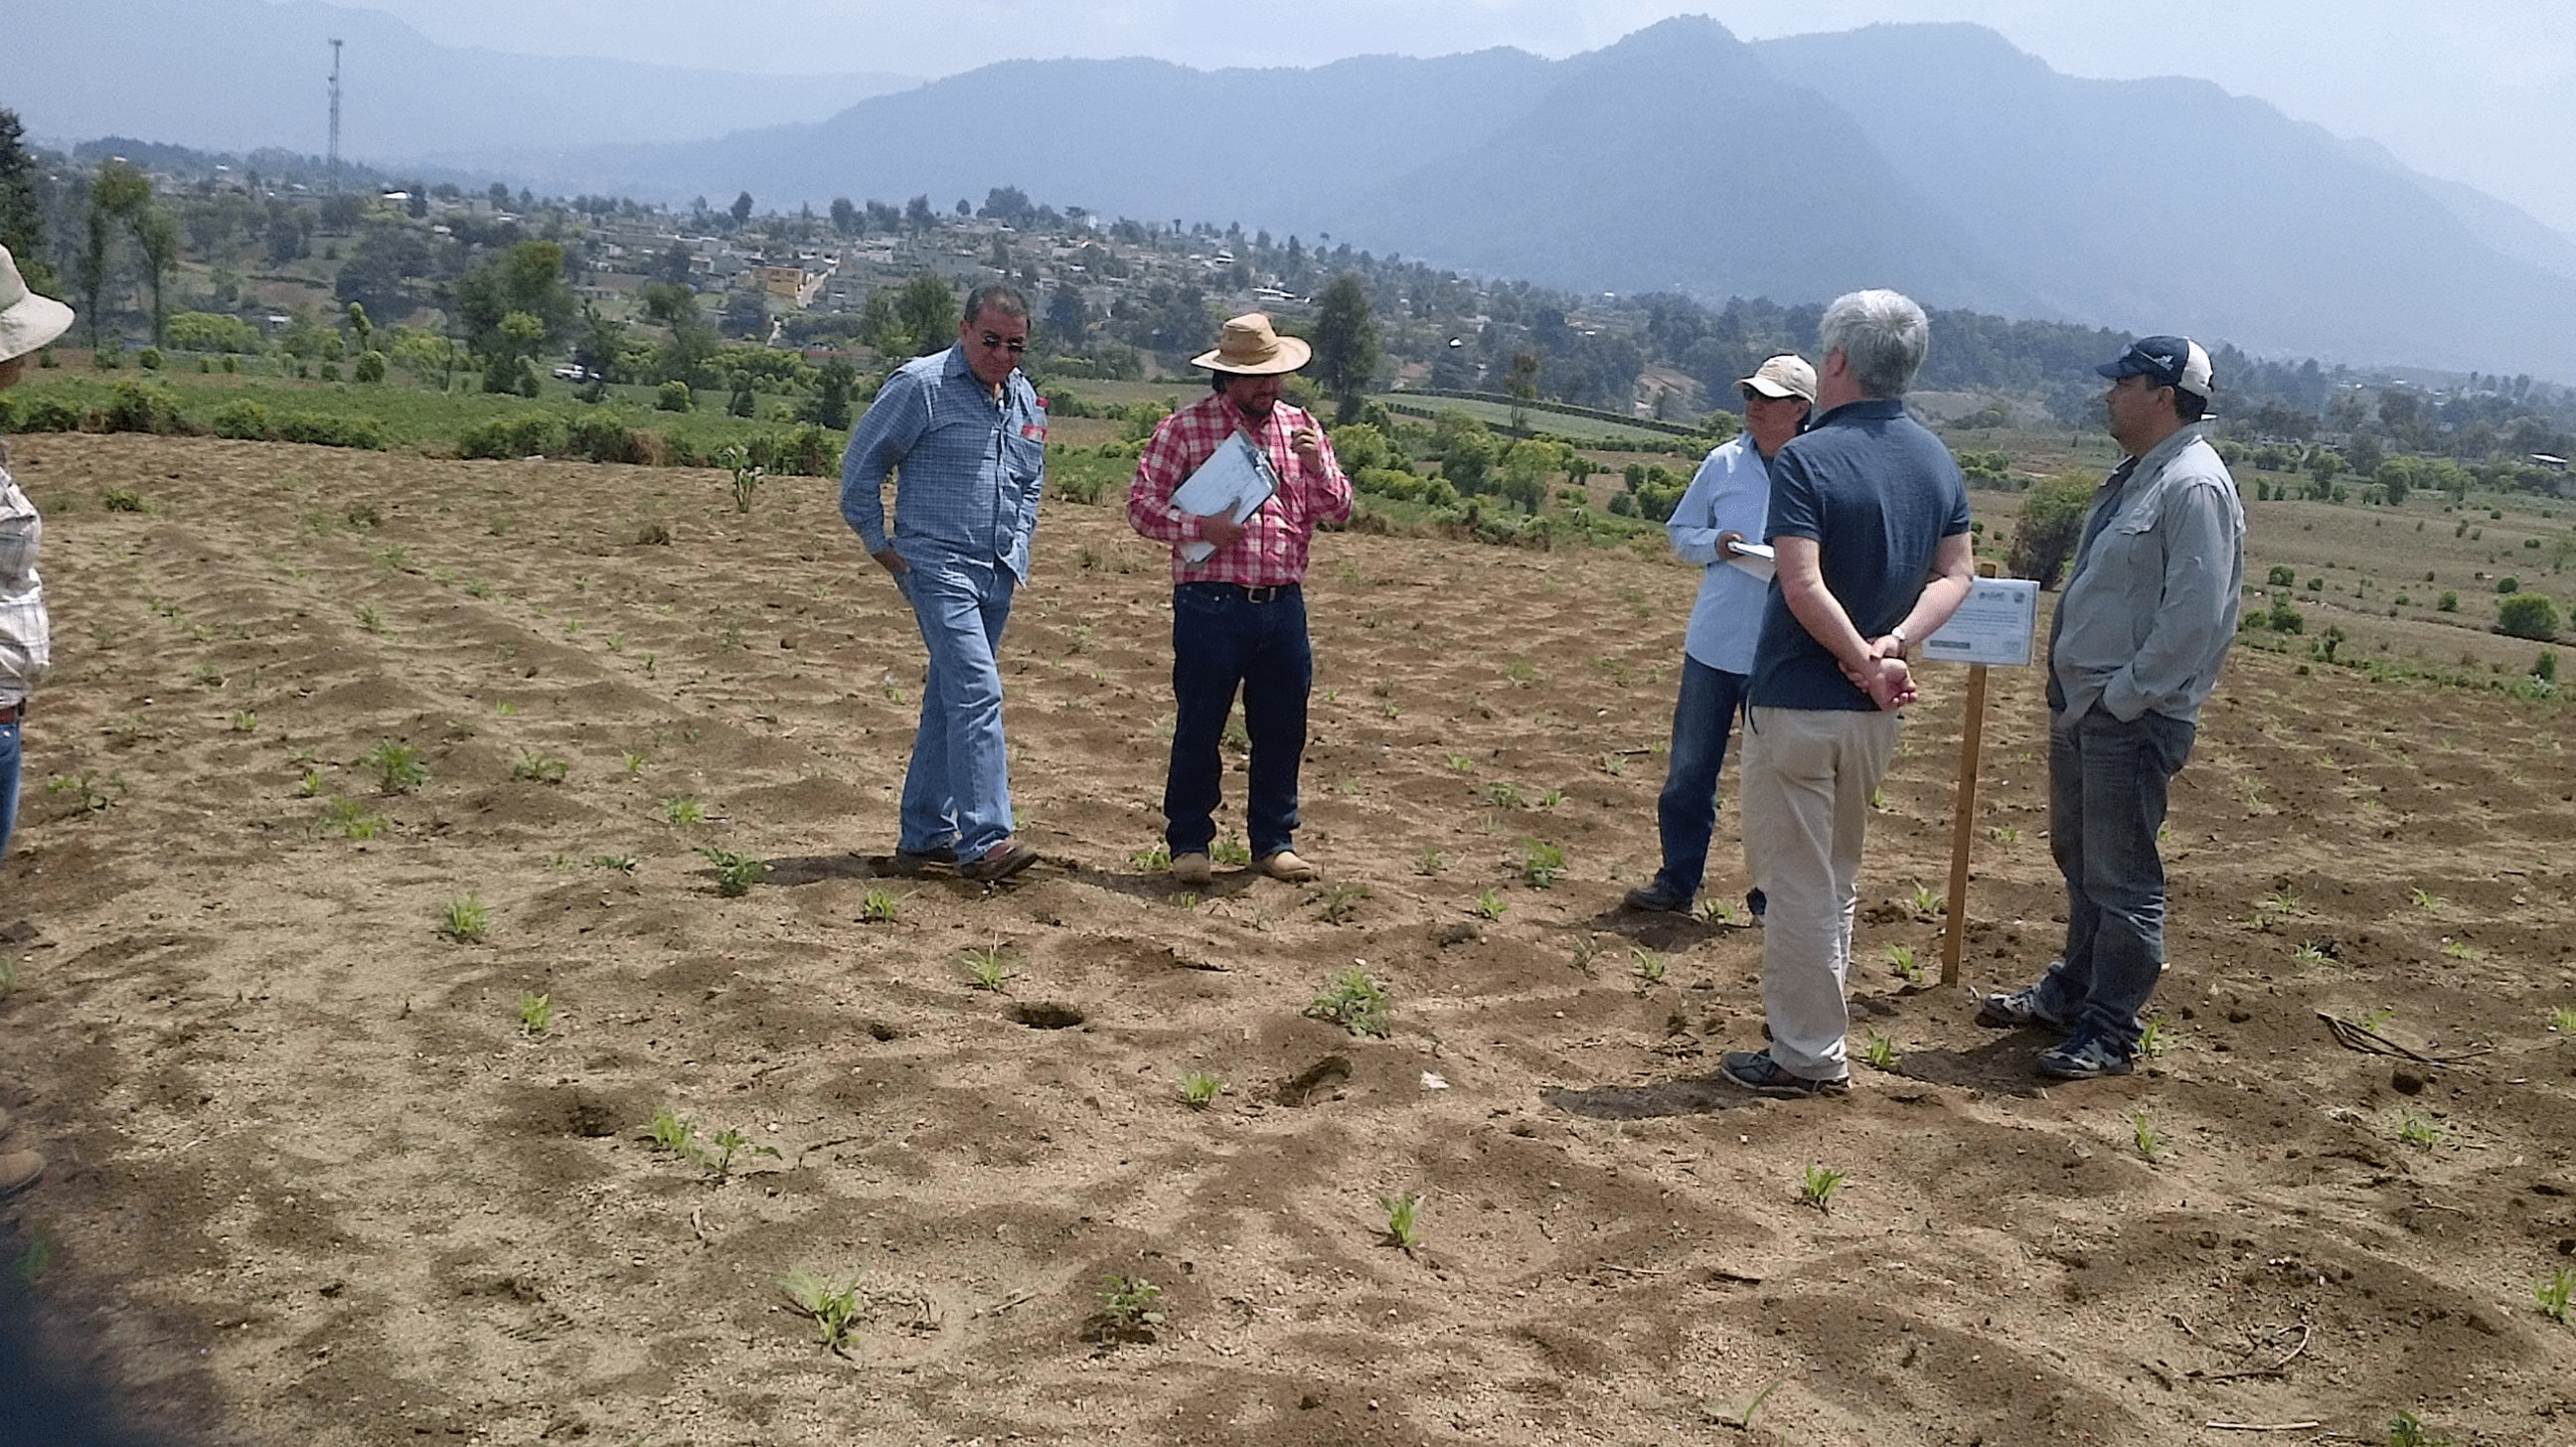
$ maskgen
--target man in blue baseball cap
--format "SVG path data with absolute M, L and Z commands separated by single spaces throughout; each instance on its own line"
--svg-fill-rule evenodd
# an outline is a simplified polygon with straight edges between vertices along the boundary
M 1986 998 L 1977 1018 L 1989 1026 L 2057 1028 L 2067 1038 L 2036 1058 L 2040 1074 L 2068 1080 L 2130 1073 L 2141 1033 L 2140 1015 L 2164 970 L 2165 873 L 2157 847 L 2172 778 L 2191 753 L 2200 709 L 2213 687 L 2237 627 L 2243 579 L 2244 514 L 2229 471 L 2202 434 L 2214 383 L 2208 352 L 2186 337 L 2144 337 L 2095 370 L 2112 382 L 2104 397 L 2109 430 L 2126 455 L 2095 494 L 2053 622 L 2046 689 L 2049 711 L 2051 849 L 2069 890 L 2068 928 L 2062 954 L 2035 985 Z

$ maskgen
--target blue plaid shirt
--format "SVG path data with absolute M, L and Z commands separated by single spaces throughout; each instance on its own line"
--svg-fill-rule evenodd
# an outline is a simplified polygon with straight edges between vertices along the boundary
M 1042 487 L 1047 416 L 1029 381 L 1015 369 L 1005 381 L 1000 401 L 971 371 L 961 348 L 954 347 L 908 362 L 891 374 L 852 434 L 843 462 L 842 514 L 872 555 L 889 546 L 882 488 L 889 471 L 897 474 L 893 547 L 909 564 L 963 558 L 998 561 L 1025 583 Z

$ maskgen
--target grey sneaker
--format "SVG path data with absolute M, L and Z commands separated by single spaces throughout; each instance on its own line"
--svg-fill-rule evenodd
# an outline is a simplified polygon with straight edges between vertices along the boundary
M 2037 985 L 2009 992 L 1992 994 L 1982 998 L 1976 1018 L 1978 1024 L 2000 1028 L 2024 1028 L 2042 1025 L 2063 1028 L 2065 1023 L 2045 1009 Z
M 1722 1056 L 1722 1071 L 1732 1083 L 1761 1094 L 1796 1098 L 1848 1094 L 1849 1078 L 1816 1080 L 1797 1076 L 1784 1069 L 1765 1052 L 1733 1051 Z
M 2101 1036 L 2087 1033 L 2075 1035 L 2060 1046 L 2038 1053 L 2034 1066 L 2040 1074 L 2063 1080 L 2078 1080 L 2130 1074 L 2134 1068 L 2132 1056 L 2120 1046 Z

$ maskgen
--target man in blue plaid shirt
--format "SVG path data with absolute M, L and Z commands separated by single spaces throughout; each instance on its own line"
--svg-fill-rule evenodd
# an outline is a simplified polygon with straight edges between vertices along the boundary
M 918 729 L 902 798 L 896 865 L 909 873 L 932 863 L 954 863 L 963 878 L 992 884 L 1036 862 L 1038 852 L 1014 838 L 996 651 L 1018 585 L 1026 579 L 1042 487 L 1046 420 L 1043 405 L 1017 366 L 1029 333 L 1029 307 L 1021 293 L 1005 285 L 985 285 L 969 293 L 957 344 L 894 370 L 853 433 L 843 462 L 842 514 L 914 609 L 930 660 Z M 888 535 L 881 487 L 890 472 L 896 474 L 895 533 Z

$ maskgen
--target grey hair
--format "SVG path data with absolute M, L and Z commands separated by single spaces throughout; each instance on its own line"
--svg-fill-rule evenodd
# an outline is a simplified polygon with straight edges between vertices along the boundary
M 995 311 L 1005 318 L 1013 320 L 1027 320 L 1031 316 L 1029 305 L 1023 293 L 1015 287 L 1000 283 L 986 283 L 971 290 L 965 300 L 963 318 L 970 325 L 988 309 Z
M 1873 289 L 1844 294 L 1827 306 L 1820 324 L 1820 346 L 1824 352 L 1843 351 L 1852 379 L 1864 395 L 1871 398 L 1900 398 L 1909 388 L 1929 348 L 1929 324 L 1923 309 L 1909 298 L 1893 290 Z

